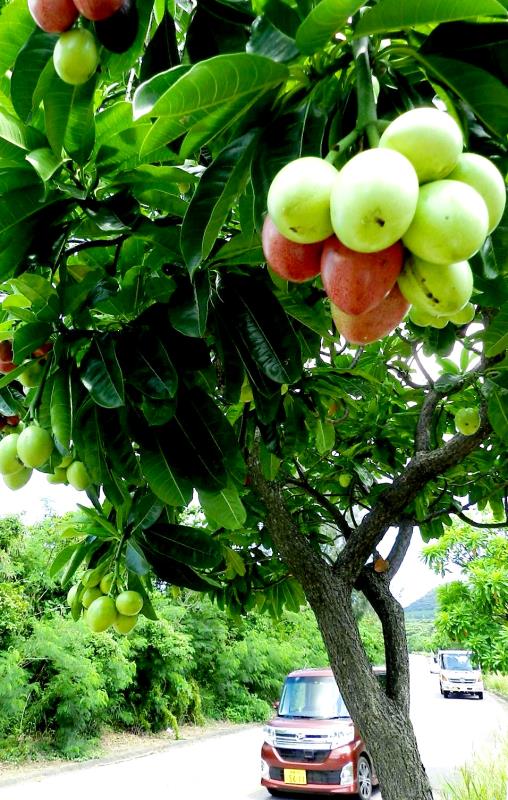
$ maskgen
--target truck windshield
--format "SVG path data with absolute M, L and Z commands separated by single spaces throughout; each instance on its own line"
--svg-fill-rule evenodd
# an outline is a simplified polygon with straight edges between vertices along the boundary
M 338 718 L 349 718 L 349 714 L 333 677 L 321 676 L 310 676 L 306 677 L 288 677 L 285 682 L 278 711 L 279 716 L 298 718 L 331 719 Z
M 444 670 L 466 671 L 470 671 L 476 668 L 472 663 L 471 658 L 469 654 L 462 654 L 457 653 L 453 654 L 442 654 L 443 666 Z

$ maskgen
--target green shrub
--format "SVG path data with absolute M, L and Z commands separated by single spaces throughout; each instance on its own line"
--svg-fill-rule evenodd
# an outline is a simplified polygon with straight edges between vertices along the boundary
M 486 688 L 496 692 L 508 698 L 508 675 L 504 675 L 500 673 L 487 673 L 484 677 L 484 681 Z
M 458 777 L 454 780 L 446 783 L 442 791 L 443 800 L 506 800 L 508 793 L 508 740 L 504 740 L 497 748 L 498 752 L 493 756 L 487 759 L 479 759 L 470 764 L 464 766 L 460 769 Z

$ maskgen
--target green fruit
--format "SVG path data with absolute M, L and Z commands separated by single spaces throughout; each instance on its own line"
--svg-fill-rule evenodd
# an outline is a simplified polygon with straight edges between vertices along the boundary
M 448 264 L 468 259 L 480 249 L 487 235 L 489 218 L 486 204 L 478 192 L 467 184 L 454 180 L 440 180 L 421 186 L 413 221 L 403 236 L 403 243 L 409 250 L 420 258 L 433 263 Z
M 101 578 L 99 573 L 94 569 L 87 569 L 84 573 L 81 579 L 81 582 L 84 587 L 89 588 L 95 587 L 99 585 Z
M 35 361 L 30 364 L 25 371 L 18 376 L 17 380 L 26 388 L 33 388 L 39 386 L 41 382 L 44 371 L 44 365 L 39 361 Z
M 330 217 L 330 192 L 339 174 L 333 165 L 322 159 L 311 156 L 297 159 L 287 164 L 276 174 L 269 188 L 267 199 L 268 213 L 279 232 L 291 241 L 306 244 L 322 241 L 332 234 L 332 227 Z
M 454 314 L 450 316 L 450 321 L 457 325 L 463 325 L 468 324 L 474 320 L 476 311 L 475 306 L 471 303 L 467 303 L 461 310 Z
M 78 491 L 82 491 L 88 488 L 92 482 L 84 464 L 80 461 L 74 461 L 67 469 L 66 474 L 67 480 L 72 487 Z
M 94 600 L 88 608 L 86 616 L 86 623 L 93 632 L 103 632 L 115 622 L 117 618 L 117 612 L 113 598 L 105 596 L 101 596 Z
M 118 614 L 116 620 L 113 624 L 114 629 L 119 633 L 125 635 L 129 633 L 135 626 L 138 619 L 138 615 L 133 615 L 129 616 L 121 614 Z
M 447 316 L 441 316 L 439 317 L 434 317 L 429 321 L 428 325 L 436 329 L 443 329 L 447 326 L 449 319 Z
M 85 608 L 89 608 L 92 602 L 103 595 L 103 594 L 98 586 L 93 586 L 95 587 L 86 588 L 83 594 L 82 599 L 82 604 Z
M 348 488 L 350 485 L 352 480 L 352 476 L 348 473 L 344 472 L 339 475 L 339 482 L 340 486 L 344 488 Z
M 72 605 L 79 589 L 79 584 L 73 584 L 75 585 L 71 586 L 67 594 L 67 605 L 72 608 Z
M 473 289 L 473 277 L 471 269 L 467 261 L 444 265 L 430 263 L 410 254 L 398 279 L 399 287 L 406 300 L 415 306 L 419 311 L 424 312 L 432 316 L 442 316 L 446 317 L 461 310 L 469 300 Z
M 102 592 L 106 595 L 108 594 L 112 586 L 114 577 L 114 573 L 110 572 L 103 576 L 100 582 L 100 588 Z
M 13 490 L 17 490 L 21 488 L 27 484 L 30 479 L 32 475 L 32 469 L 28 469 L 23 467 L 16 472 L 7 474 L 3 476 L 4 483 L 9 489 Z
M 506 202 L 506 187 L 503 177 L 498 169 L 489 159 L 474 153 L 465 153 L 460 156 L 456 166 L 447 178 L 467 183 L 480 194 L 486 204 L 489 216 L 488 233 L 492 232 L 497 226 L 502 218 Z
M 53 59 L 55 70 L 63 82 L 73 85 L 80 85 L 86 83 L 95 72 L 99 62 L 99 54 L 94 37 L 91 32 L 83 28 L 75 28 L 62 34 L 56 43 L 53 54 Z
M 72 454 L 67 454 L 69 455 L 64 456 L 58 466 L 59 468 L 66 469 L 72 462 L 74 460 Z
M 129 590 L 120 593 L 116 599 L 116 607 L 118 612 L 123 615 L 130 616 L 136 615 L 140 612 L 144 602 L 141 594 L 136 591 Z
M 54 446 L 51 434 L 46 430 L 36 425 L 29 425 L 20 433 L 17 445 L 18 455 L 25 466 L 32 468 L 37 468 L 43 465 L 47 461 L 53 452 Z
M 4 475 L 17 472 L 23 467 L 23 463 L 20 461 L 17 450 L 17 445 L 20 434 L 11 434 L 1 439 L 0 444 L 0 474 Z
M 364 253 L 376 252 L 389 247 L 401 238 L 409 227 L 416 209 L 419 189 L 417 175 L 411 163 L 402 155 L 389 149 L 374 148 L 357 154 L 343 167 L 333 185 L 330 200 L 330 210 L 333 229 L 341 243 L 352 250 Z
M 436 317 L 428 312 L 421 309 L 413 305 L 409 313 L 409 318 L 413 324 L 421 327 L 425 327 L 431 324 L 436 318 Z
M 455 425 L 457 430 L 464 435 L 473 435 L 479 428 L 481 423 L 479 410 L 476 408 L 469 407 L 467 408 L 462 408 L 457 411 L 455 415 Z
M 53 484 L 63 484 L 67 483 L 66 470 L 59 467 L 55 469 L 54 474 L 48 474 L 47 479 L 48 483 Z
M 420 184 L 444 178 L 452 171 L 463 149 L 463 137 L 460 128 L 451 116 L 434 108 L 417 108 L 401 114 L 386 128 L 381 137 L 379 146 L 392 149 L 404 155 L 412 164 L 416 171 Z

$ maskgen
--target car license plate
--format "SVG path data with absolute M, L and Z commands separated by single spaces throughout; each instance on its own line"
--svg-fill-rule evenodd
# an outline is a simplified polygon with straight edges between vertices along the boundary
M 306 774 L 306 770 L 294 769 L 284 769 L 284 782 L 291 784 L 303 785 L 307 783 Z

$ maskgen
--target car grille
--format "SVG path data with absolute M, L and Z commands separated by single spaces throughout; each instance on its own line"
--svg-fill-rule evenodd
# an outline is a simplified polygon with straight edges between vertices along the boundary
M 450 682 L 450 683 L 467 684 L 474 684 L 476 680 L 472 679 L 471 679 L 449 678 Z
M 287 730 L 277 730 L 275 736 L 275 746 L 277 749 L 287 747 L 294 745 L 300 749 L 319 749 L 330 750 L 330 737 L 326 734 L 315 734 L 309 733 L 303 734 L 300 732 L 294 732 Z
M 329 755 L 330 750 L 318 750 L 294 748 L 285 748 L 277 747 L 277 753 L 282 760 L 303 762 L 320 763 L 324 762 Z
M 335 770 L 331 771 L 323 770 L 306 770 L 307 784 L 332 785 L 340 785 L 341 770 Z M 284 773 L 283 769 L 276 767 L 270 767 L 270 778 L 273 780 L 284 781 Z

